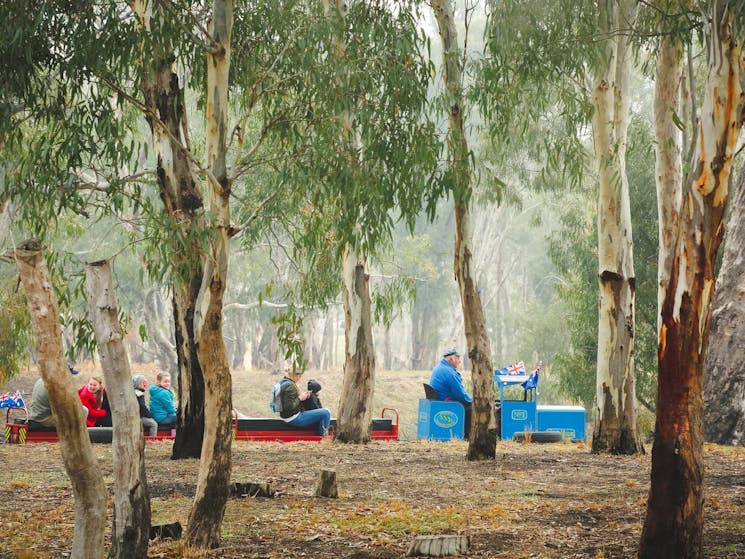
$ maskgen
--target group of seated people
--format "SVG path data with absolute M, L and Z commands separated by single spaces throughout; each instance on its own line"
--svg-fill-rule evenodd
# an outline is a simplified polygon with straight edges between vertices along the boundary
M 156 436 L 159 429 L 175 429 L 177 420 L 174 395 L 171 389 L 171 375 L 166 372 L 159 372 L 156 377 L 156 385 L 151 385 L 143 374 L 135 374 L 132 378 L 133 389 L 138 402 L 140 419 L 149 436 Z M 88 427 L 112 427 L 112 416 L 107 393 L 104 387 L 102 377 L 93 374 L 86 384 L 78 389 L 78 393 Z M 31 402 L 28 408 L 30 428 L 49 429 L 55 427 L 55 419 L 43 381 L 40 377 L 33 386 Z M 149 392 L 150 405 L 146 404 L 146 396 Z M 72 374 L 78 374 L 71 367 Z

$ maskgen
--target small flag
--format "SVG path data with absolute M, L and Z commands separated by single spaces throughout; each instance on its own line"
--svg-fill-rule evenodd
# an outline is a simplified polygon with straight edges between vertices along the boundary
M 13 395 L 14 406 L 17 407 L 21 408 L 25 407 L 25 403 L 23 399 L 22 395 L 20 391 L 16 390 L 14 394 Z
M 511 365 L 508 369 L 508 375 L 522 375 L 526 374 L 525 366 L 523 361 L 519 361 Z

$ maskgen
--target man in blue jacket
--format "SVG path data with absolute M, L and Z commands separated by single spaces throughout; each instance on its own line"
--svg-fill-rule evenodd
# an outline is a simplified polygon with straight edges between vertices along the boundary
M 467 440 L 470 434 L 471 420 L 472 397 L 466 391 L 461 374 L 457 369 L 461 364 L 461 354 L 455 349 L 448 349 L 444 353 L 440 362 L 436 365 L 432 371 L 429 384 L 437 390 L 440 400 L 450 400 L 460 402 L 465 407 L 464 430 L 464 436 Z

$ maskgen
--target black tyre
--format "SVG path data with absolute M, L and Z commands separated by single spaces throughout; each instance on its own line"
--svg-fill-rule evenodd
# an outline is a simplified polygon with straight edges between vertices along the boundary
M 543 432 L 516 432 L 513 436 L 513 441 L 518 442 L 550 443 L 560 442 L 563 438 L 561 432 L 545 431 Z

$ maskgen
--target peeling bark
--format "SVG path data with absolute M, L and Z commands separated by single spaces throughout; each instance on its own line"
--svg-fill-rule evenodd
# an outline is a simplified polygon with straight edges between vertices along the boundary
M 703 104 L 690 171 L 682 182 L 683 205 L 676 231 L 669 282 L 662 299 L 658 352 L 659 370 L 655 437 L 652 452 L 651 482 L 646 515 L 638 555 L 640 559 L 697 559 L 703 556 L 703 365 L 708 343 L 711 303 L 717 254 L 723 233 L 723 217 L 726 208 L 733 158 L 741 128 L 744 107 L 742 83 L 743 71 L 740 45 L 732 31 L 733 15 L 727 2 L 713 4 L 710 23 L 706 26 L 708 65 Z

